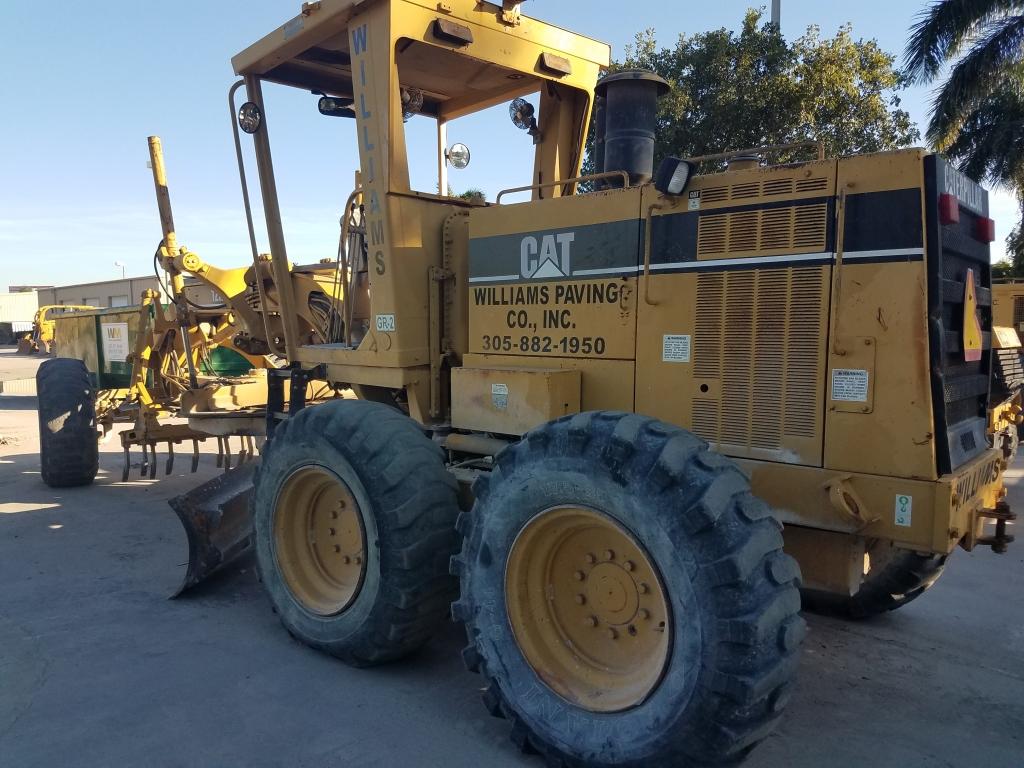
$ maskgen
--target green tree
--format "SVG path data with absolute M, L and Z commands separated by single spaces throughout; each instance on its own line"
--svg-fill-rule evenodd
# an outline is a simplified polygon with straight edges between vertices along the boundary
M 463 200 L 481 204 L 485 202 L 486 196 L 482 190 L 475 188 L 470 188 L 464 192 L 455 196 Z
M 1024 277 L 1024 225 L 1019 223 L 1007 239 L 1007 250 L 1009 258 L 1009 262 L 1012 270 L 1010 275 L 1017 277 Z
M 1014 265 L 1009 261 L 1004 259 L 992 264 L 992 277 L 995 279 L 999 279 L 1014 276 Z
M 615 62 L 613 70 L 643 68 L 655 71 L 672 85 L 672 92 L 661 101 L 656 146 L 656 162 L 667 155 L 694 156 L 729 150 L 822 139 L 829 154 L 877 151 L 910 145 L 920 137 L 907 112 L 901 109 L 898 95 L 905 78 L 894 67 L 895 58 L 882 50 L 874 41 L 854 40 L 850 26 L 843 26 L 833 38 L 822 38 L 818 27 L 811 27 L 797 42 L 787 42 L 775 25 L 764 23 L 761 11 L 748 10 L 738 32 L 722 29 L 690 36 L 680 35 L 672 48 L 659 48 L 652 29 L 637 35 L 623 62 Z

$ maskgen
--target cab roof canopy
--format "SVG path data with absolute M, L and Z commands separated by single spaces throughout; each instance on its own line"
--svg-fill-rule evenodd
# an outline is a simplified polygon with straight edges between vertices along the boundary
M 449 119 L 538 90 L 544 80 L 591 93 L 602 68 L 609 64 L 610 46 L 519 14 L 519 2 L 505 2 L 504 6 L 473 0 L 325 0 L 304 3 L 300 14 L 232 58 L 235 73 L 338 97 L 354 98 L 350 25 L 354 27 L 362 15 L 388 5 L 393 68 L 397 69 L 402 86 L 417 88 L 424 93 L 423 114 Z

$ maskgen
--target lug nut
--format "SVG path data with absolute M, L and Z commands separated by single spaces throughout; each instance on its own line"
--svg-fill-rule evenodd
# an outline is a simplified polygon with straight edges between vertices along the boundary
M 646 609 L 641 609 L 638 613 L 639 617 L 644 620 L 650 619 L 651 613 Z
M 606 560 L 612 560 L 615 558 L 615 554 L 613 550 L 609 549 L 604 552 L 604 556 Z
M 362 559 L 360 556 L 356 556 L 354 559 L 355 564 L 357 565 L 361 565 L 362 563 Z
M 587 626 L 592 628 L 597 626 L 598 622 L 597 618 L 594 616 L 590 616 L 584 621 Z
M 609 639 L 614 640 L 618 639 L 618 632 L 613 628 L 609 628 L 606 633 Z
M 630 572 L 634 570 L 635 568 L 635 563 L 632 561 L 627 561 L 624 565 L 625 570 Z
M 581 594 L 577 594 L 575 598 L 575 602 L 579 605 L 583 605 L 586 603 L 586 599 L 585 595 Z
M 331 515 L 332 519 L 338 519 L 339 517 L 339 512 L 336 510 L 332 510 Z
M 585 578 L 585 573 L 579 570 L 575 572 L 574 576 L 577 581 L 583 581 Z
M 335 536 L 336 534 L 336 529 L 334 528 L 329 528 L 329 533 L 331 536 Z
M 642 583 L 638 585 L 638 590 L 640 594 L 649 594 L 649 587 L 646 583 Z
M 334 551 L 335 553 L 339 553 L 341 552 L 341 548 L 340 545 L 334 545 Z
M 594 564 L 596 561 L 596 557 L 591 553 L 587 553 L 585 556 L 585 560 L 587 564 Z
M 347 555 L 343 557 L 343 563 L 347 565 L 351 563 L 351 557 Z

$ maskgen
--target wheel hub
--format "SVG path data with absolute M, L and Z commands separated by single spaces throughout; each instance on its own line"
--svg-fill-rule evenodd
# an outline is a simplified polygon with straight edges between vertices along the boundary
M 273 528 L 276 559 L 285 584 L 299 603 L 309 612 L 324 616 L 335 615 L 346 609 L 359 593 L 365 570 L 365 539 L 358 504 L 347 485 L 333 471 L 321 466 L 308 466 L 295 470 L 283 483 L 275 503 Z
M 660 681 L 668 660 L 670 642 L 668 599 L 655 566 L 631 534 L 603 513 L 584 507 L 556 507 L 539 514 L 523 528 L 512 547 L 506 569 L 506 605 L 515 637 L 526 659 L 540 678 L 560 696 L 592 712 L 614 712 L 637 706 L 647 698 Z
M 586 599 L 593 607 L 599 621 L 612 625 L 626 625 L 634 619 L 638 610 L 640 597 L 637 585 L 624 569 L 613 563 L 602 563 L 591 571 L 587 580 Z

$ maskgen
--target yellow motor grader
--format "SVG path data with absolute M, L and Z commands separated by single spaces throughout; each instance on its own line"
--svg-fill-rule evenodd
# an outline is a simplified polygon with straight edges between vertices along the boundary
M 191 470 L 198 470 L 201 442 L 217 440 L 217 465 L 227 473 L 170 502 L 189 534 L 189 566 L 176 595 L 251 547 L 251 528 L 244 513 L 258 449 L 266 430 L 268 380 L 282 375 L 280 315 L 268 257 L 254 252 L 252 266 L 222 270 L 177 243 L 160 139 L 151 136 L 149 147 L 163 236 L 154 258 L 154 271 L 164 291 L 146 290 L 138 306 L 108 309 L 78 307 L 57 316 L 44 306 L 36 316 L 44 342 L 57 341 L 58 358 L 44 362 L 38 372 L 41 477 L 52 488 L 91 484 L 99 469 L 98 442 L 122 422 L 132 425 L 118 433 L 124 456 L 122 481 L 129 480 L 133 449 L 141 449 L 140 474 L 156 479 L 159 446 L 166 448 L 165 474 L 173 471 L 176 445 L 192 444 Z M 329 260 L 317 265 L 288 267 L 292 297 L 303 301 L 293 320 L 306 341 L 329 341 L 341 329 L 333 308 L 343 289 L 335 280 L 336 270 Z M 185 276 L 224 297 L 223 304 L 201 305 L 189 298 Z M 310 380 L 293 401 L 321 400 L 342 396 L 334 388 Z M 222 508 L 231 508 L 244 519 L 241 527 L 223 526 L 211 537 L 205 518 L 222 514 Z M 232 454 L 232 439 L 239 445 Z
M 60 305 L 45 305 L 39 308 L 33 318 L 31 332 L 18 339 L 17 354 L 42 354 L 47 355 L 52 354 L 55 336 L 56 318 L 69 312 L 94 310 L 98 308 L 89 305 Z
M 657 102 L 670 86 L 650 72 L 621 72 L 599 79 L 611 56 L 607 45 L 522 15 L 519 1 L 324 0 L 304 3 L 298 15 L 233 58 L 236 128 L 252 138 L 271 258 L 258 265 L 260 297 L 276 301 L 272 350 L 286 359 L 288 374 L 268 377 L 266 438 L 249 508 L 259 572 L 271 602 L 290 634 L 353 665 L 371 665 L 400 658 L 423 644 L 450 613 L 467 626 L 466 664 L 483 676 L 488 711 L 510 720 L 515 743 L 556 766 L 734 765 L 771 731 L 787 704 L 803 633 L 799 587 L 859 617 L 903 607 L 930 587 L 956 547 L 1006 549 L 1013 515 L 1005 502 L 1006 453 L 989 439 L 992 312 L 988 194 L 933 153 L 912 150 L 834 159 L 810 148 L 802 161 L 771 164 L 799 147 L 757 148 L 653 163 Z M 361 180 L 345 208 L 361 211 L 361 236 L 336 261 L 330 338 L 311 338 L 302 321 L 306 305 L 294 286 L 278 198 L 264 89 L 283 87 L 315 93 L 310 112 L 354 122 Z M 501 159 L 518 143 L 533 150 L 533 163 L 490 203 L 446 197 L 449 167 L 465 167 L 471 153 L 447 141 L 461 118 L 507 107 L 516 129 L 493 130 L 491 151 Z M 425 124 L 436 131 L 435 177 L 425 190 L 412 187 L 407 132 Z M 301 395 L 312 377 L 358 396 L 310 405 Z M 598 175 L 579 177 L 591 116 L 595 115 Z M 209 534 L 239 517 L 220 514 L 206 520 Z M 239 150 L 250 234 L 255 227 Z

